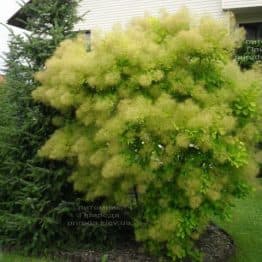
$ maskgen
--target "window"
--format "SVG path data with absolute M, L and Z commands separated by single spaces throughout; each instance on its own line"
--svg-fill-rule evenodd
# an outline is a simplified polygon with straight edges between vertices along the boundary
M 241 27 L 245 27 L 244 28 L 246 31 L 246 36 L 247 40 L 262 40 L 262 22 L 260 23 L 254 23 L 244 24 L 240 24 Z

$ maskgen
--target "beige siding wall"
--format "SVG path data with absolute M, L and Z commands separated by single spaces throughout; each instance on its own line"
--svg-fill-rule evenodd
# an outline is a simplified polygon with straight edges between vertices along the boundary
M 222 4 L 223 9 L 236 9 L 240 8 L 257 7 L 262 6 L 262 0 L 222 0 L 223 3 Z
M 93 30 L 99 28 L 103 30 L 110 30 L 115 23 L 126 24 L 130 19 L 134 17 L 141 16 L 146 12 L 156 15 L 160 9 L 165 9 L 171 12 L 177 11 L 179 9 L 184 6 L 188 7 L 192 12 L 198 15 L 211 15 L 217 18 L 221 18 L 224 14 L 222 10 L 222 0 L 153 0 L 83 0 L 78 9 L 79 14 L 83 14 L 88 11 L 90 11 L 85 16 L 84 20 L 76 26 L 76 30 Z

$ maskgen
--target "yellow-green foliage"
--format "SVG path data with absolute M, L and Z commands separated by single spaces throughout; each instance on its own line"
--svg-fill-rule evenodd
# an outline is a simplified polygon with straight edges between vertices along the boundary
M 196 23 L 190 23 L 191 19 L 186 10 L 173 15 L 165 13 L 158 18 L 149 16 L 134 21 L 125 29 L 117 27 L 111 32 L 94 38 L 91 51 L 87 51 L 87 44 L 83 37 L 63 42 L 52 58 L 47 61 L 45 70 L 36 75 L 42 86 L 32 93 L 35 99 L 53 107 L 60 111 L 62 116 L 55 118 L 53 123 L 58 126 L 57 130 L 40 150 L 38 155 L 59 160 L 65 159 L 75 167 L 71 179 L 76 191 L 85 192 L 87 201 L 103 196 L 109 201 L 119 205 L 128 206 L 133 200 L 129 193 L 135 191 L 138 198 L 138 206 L 135 224 L 137 240 L 144 242 L 151 251 L 170 256 L 173 260 L 192 254 L 192 239 L 198 236 L 213 214 L 225 214 L 233 198 L 245 195 L 248 188 L 246 181 L 254 177 L 258 171 L 255 145 L 259 139 L 261 118 L 261 78 L 255 71 L 241 72 L 237 64 L 230 58 L 239 40 L 237 31 L 230 34 L 223 24 L 210 18 L 204 18 Z

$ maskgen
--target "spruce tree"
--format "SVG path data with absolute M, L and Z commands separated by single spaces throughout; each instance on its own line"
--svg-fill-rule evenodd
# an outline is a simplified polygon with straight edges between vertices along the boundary
M 78 228 L 73 230 L 64 221 L 74 215 L 75 206 L 78 202 L 79 195 L 75 194 L 67 180 L 67 176 L 70 171 L 68 167 L 63 163 L 42 160 L 36 156 L 37 151 L 53 131 L 52 118 L 56 114 L 55 110 L 34 102 L 30 93 L 39 85 L 34 78 L 35 73 L 43 68 L 45 62 L 52 54 L 61 41 L 74 35 L 73 28 L 79 18 L 76 13 L 78 0 L 63 1 L 59 0 L 50 0 L 40 1 L 34 0 L 21 9 L 26 20 L 24 23 L 28 33 L 21 35 L 11 34 L 9 45 L 10 50 L 6 57 L 6 79 L 5 84 L 0 91 L 0 209 L 0 245 L 16 248 L 27 253 L 40 253 L 51 248 L 58 248 L 78 240 L 80 242 L 86 237 L 85 228 Z

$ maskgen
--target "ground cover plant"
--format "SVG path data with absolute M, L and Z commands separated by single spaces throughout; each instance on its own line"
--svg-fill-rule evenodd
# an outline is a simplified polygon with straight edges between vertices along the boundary
M 249 181 L 255 178 L 258 171 L 258 162 L 261 157 L 256 146 L 261 132 L 261 76 L 254 71 L 241 72 L 236 62 L 232 60 L 234 49 L 241 44 L 241 31 L 229 32 L 227 27 L 222 23 L 206 17 L 195 22 L 185 10 L 173 15 L 164 13 L 157 18 L 149 16 L 135 20 L 124 29 L 117 27 L 111 32 L 93 37 L 91 50 L 83 37 L 64 41 L 48 61 L 44 70 L 37 73 L 36 78 L 42 85 L 32 93 L 35 100 L 53 107 L 61 113 L 52 119 L 57 129 L 42 148 L 38 151 L 39 156 L 59 161 L 65 160 L 72 166 L 73 170 L 70 180 L 74 185 L 75 190 L 84 193 L 86 201 L 102 198 L 108 203 L 129 207 L 135 205 L 133 212 L 134 226 L 137 240 L 143 242 L 151 252 L 160 256 L 166 256 L 175 261 L 186 256 L 191 256 L 195 261 L 201 258 L 194 248 L 194 242 L 214 215 L 219 215 L 222 219 L 226 217 L 234 199 L 243 197 L 249 192 Z

